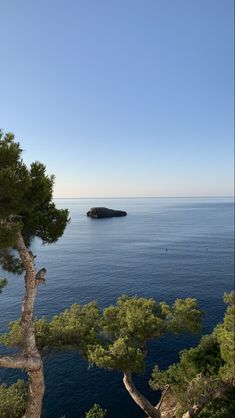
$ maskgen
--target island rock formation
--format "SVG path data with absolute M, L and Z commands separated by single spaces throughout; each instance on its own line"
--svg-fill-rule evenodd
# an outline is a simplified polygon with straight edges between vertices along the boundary
M 126 216 L 127 214 L 127 212 L 119 210 L 115 210 L 103 207 L 93 207 L 95 208 L 91 208 L 87 213 L 87 217 L 88 216 L 92 218 L 104 218 L 117 217 Z

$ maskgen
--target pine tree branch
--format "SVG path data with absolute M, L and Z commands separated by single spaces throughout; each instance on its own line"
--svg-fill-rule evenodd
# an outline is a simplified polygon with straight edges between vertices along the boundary
M 40 359 L 37 357 L 30 357 L 28 358 L 22 355 L 4 355 L 0 356 L 0 367 L 5 368 L 9 368 L 24 369 L 34 371 L 40 369 L 41 365 Z
M 170 388 L 170 387 L 169 383 L 168 385 L 166 385 L 161 395 L 160 401 L 159 402 L 156 407 L 156 408 L 160 410 L 162 404 Z
M 220 385 L 220 386 L 213 390 L 207 395 L 205 395 L 199 398 L 199 399 L 193 406 L 189 408 L 189 410 L 182 415 L 182 418 L 193 418 L 197 416 L 202 410 L 204 407 L 214 400 L 220 397 L 231 387 L 231 383 L 224 383 Z

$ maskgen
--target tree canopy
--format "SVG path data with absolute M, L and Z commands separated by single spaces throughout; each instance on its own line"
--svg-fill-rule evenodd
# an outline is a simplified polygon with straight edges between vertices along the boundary
M 145 372 L 145 358 L 147 347 L 146 345 L 149 340 L 154 340 L 169 331 L 174 333 L 187 332 L 199 332 L 202 312 L 197 309 L 197 303 L 195 299 L 177 299 L 174 304 L 170 306 L 164 302 L 157 302 L 153 299 L 148 299 L 136 296 L 132 297 L 124 295 L 118 299 L 116 304 L 104 309 L 99 325 L 99 333 L 100 337 L 98 342 L 88 347 L 88 360 L 100 367 L 123 371 L 127 370 L 132 372 L 141 373 Z
M 142 297 L 124 295 L 118 299 L 116 304 L 110 306 L 99 312 L 97 305 L 93 302 L 83 306 L 75 304 L 60 314 L 55 316 L 49 322 L 45 317 L 35 321 L 35 333 L 37 346 L 42 352 L 48 347 L 59 349 L 67 347 L 72 347 L 79 351 L 90 363 L 108 369 L 122 371 L 124 375 L 124 383 L 127 390 L 142 409 L 151 417 L 160 416 L 154 406 L 138 392 L 132 382 L 131 373 L 145 373 L 145 360 L 147 349 L 147 342 L 157 338 L 167 332 L 177 333 L 186 331 L 191 332 L 199 332 L 202 313 L 197 307 L 197 301 L 191 298 L 179 299 L 171 306 L 163 302 L 157 302 L 151 298 L 147 299 Z M 10 326 L 9 332 L 0 338 L 0 342 L 8 346 L 22 347 L 22 335 L 19 321 L 15 321 Z
M 10 133 L 5 134 L 0 129 L 0 251 L 0 263 L 5 270 L 21 273 L 22 269 L 22 264 L 16 256 L 14 251 L 15 247 L 17 233 L 20 231 L 27 246 L 29 245 L 32 238 L 37 237 L 41 238 L 44 243 L 51 243 L 56 241 L 63 233 L 69 219 L 67 209 L 57 209 L 52 199 L 54 180 L 54 175 L 47 175 L 45 165 L 37 161 L 32 163 L 29 168 L 25 164 L 22 159 L 22 150 L 19 143 L 15 141 L 14 134 Z
M 218 417 L 219 402 L 216 395 L 221 391 L 222 405 L 224 410 L 226 402 L 226 395 L 229 400 L 229 408 L 233 407 L 233 412 L 235 412 L 235 402 L 231 406 L 231 390 L 235 382 L 234 367 L 235 354 L 234 329 L 234 292 L 225 295 L 224 299 L 228 306 L 223 322 L 217 325 L 211 335 L 203 336 L 197 347 L 181 351 L 179 363 L 172 365 L 164 371 L 160 371 L 157 365 L 154 368 L 150 382 L 150 386 L 154 389 L 163 389 L 166 385 L 170 385 L 172 391 L 178 402 L 178 414 L 180 416 L 198 401 L 208 400 L 207 405 L 212 400 L 217 402 L 217 413 Z M 203 410 L 203 415 L 206 416 L 207 412 Z
M 135 296 L 128 296 L 124 295 L 118 299 L 116 304 L 99 311 L 97 304 L 93 302 L 83 305 L 74 304 L 63 312 L 54 316 L 49 322 L 45 317 L 35 320 L 35 330 L 37 346 L 43 352 L 52 348 L 59 350 L 66 348 L 72 348 L 78 350 L 88 361 L 106 369 L 141 373 L 145 372 L 145 359 L 148 341 L 157 338 L 167 332 L 178 333 L 184 331 L 199 332 L 202 312 L 197 309 L 196 299 L 177 299 L 172 306 L 162 302 Z M 171 365 L 166 371 L 160 371 L 157 365 L 153 371 L 150 383 L 152 389 L 161 390 L 170 385 L 172 398 L 176 400 L 178 416 L 181 416 L 200 399 L 207 399 L 206 405 L 199 415 L 206 418 L 213 415 L 207 415 L 217 407 L 216 417 L 225 418 L 228 411 L 234 411 L 234 405 L 231 401 L 231 388 L 234 383 L 233 367 L 234 363 L 234 293 L 224 296 L 228 306 L 223 322 L 216 326 L 212 334 L 202 338 L 198 346 L 181 352 L 179 363 Z M 19 321 L 15 321 L 10 326 L 9 332 L 0 338 L 0 342 L 11 347 L 21 347 L 21 329 Z M 215 398 L 211 397 L 212 393 L 224 386 L 226 391 L 221 392 L 220 396 Z M 92 412 L 99 413 L 97 408 Z
M 34 323 L 35 329 L 36 345 L 41 352 L 45 352 L 48 350 L 55 349 L 60 350 L 66 348 L 74 348 L 85 355 L 88 345 L 94 343 L 97 338 L 97 323 L 99 316 L 99 311 L 96 302 L 91 302 L 84 305 L 73 304 L 70 308 L 59 314 L 52 317 L 52 318 L 49 322 L 45 316 L 39 319 L 35 319 Z M 23 343 L 22 338 L 22 330 L 20 320 L 10 322 L 8 332 L 0 336 L 0 343 L 1 343 L 9 347 L 22 348 Z

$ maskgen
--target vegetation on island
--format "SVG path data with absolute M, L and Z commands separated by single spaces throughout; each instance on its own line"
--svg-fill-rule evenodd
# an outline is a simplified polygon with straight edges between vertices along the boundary
M 133 376 L 145 373 L 145 364 L 149 341 L 154 340 L 169 333 L 177 334 L 186 332 L 197 333 L 201 328 L 202 313 L 198 308 L 196 300 L 191 298 L 177 299 L 172 305 L 149 298 L 122 295 L 115 304 L 100 310 L 95 301 L 84 305 L 74 304 L 63 312 L 56 315 L 49 320 L 45 316 L 38 319 L 34 317 L 34 306 L 38 285 L 45 282 L 46 268 L 36 271 L 35 256 L 30 250 L 30 244 L 33 238 L 37 237 L 47 244 L 55 242 L 62 234 L 69 220 L 68 210 L 57 210 L 52 200 L 54 177 L 47 175 L 45 166 L 38 162 L 32 163 L 28 169 L 21 157 L 22 151 L 13 134 L 0 132 L 0 264 L 3 269 L 14 274 L 24 273 L 25 292 L 22 304 L 21 318 L 9 324 L 9 330 L 0 336 L 0 344 L 14 349 L 14 354 L 0 354 L 0 367 L 22 369 L 28 373 L 28 383 L 18 381 L 10 386 L 0 385 L 0 417 L 5 418 L 40 418 L 45 387 L 43 369 L 43 360 L 48 352 L 52 353 L 58 350 L 76 349 L 89 364 L 113 371 L 121 371 L 123 375 L 123 384 L 133 400 L 149 418 L 190 418 L 198 416 L 205 418 L 213 417 L 218 418 L 232 417 L 235 413 L 234 386 L 234 293 L 227 294 L 224 299 L 228 306 L 222 323 L 217 325 L 211 334 L 202 338 L 198 346 L 181 352 L 178 363 L 171 365 L 167 370 L 160 370 L 157 364 L 154 368 L 149 383 L 153 390 L 161 391 L 161 398 L 157 405 L 153 405 L 135 386 Z M 96 403 L 87 414 L 85 418 L 103 418 L 107 413 Z M 0 279 L 1 298 L 5 296 L 3 290 L 7 283 L 6 279 Z

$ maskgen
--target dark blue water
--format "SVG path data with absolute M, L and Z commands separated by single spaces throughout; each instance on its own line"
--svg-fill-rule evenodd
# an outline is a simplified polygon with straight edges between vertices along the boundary
M 37 254 L 37 268 L 45 266 L 48 270 L 47 285 L 39 288 L 35 312 L 39 316 L 44 314 L 50 316 L 61 311 L 74 302 L 83 303 L 96 299 L 102 308 L 114 302 L 121 294 L 138 295 L 171 302 L 178 297 L 196 297 L 205 313 L 203 333 L 209 333 L 218 321 L 222 320 L 225 308 L 223 301 L 223 293 L 233 288 L 234 257 L 233 252 L 233 201 L 229 198 L 213 198 L 149 199 L 56 199 L 57 207 L 66 207 L 70 210 L 71 222 L 62 238 L 55 245 L 43 246 L 36 239 L 33 245 L 33 252 Z M 121 374 L 88 367 L 78 354 L 69 352 L 50 357 L 45 360 L 46 391 L 43 418 L 58 418 L 65 414 L 67 418 L 82 418 L 95 401 L 108 410 L 108 418 L 141 418 L 143 414 L 130 398 L 123 387 Z M 157 362 L 162 368 L 177 360 L 177 354 L 180 349 L 195 345 L 200 337 L 184 336 L 164 336 L 158 341 L 150 344 L 147 360 L 147 376 L 135 378 L 137 386 L 156 404 L 159 393 L 150 391 L 147 384 L 152 367 Z M 23 292 L 23 279 L 9 276 L 9 285 L 0 298 L 0 330 L 5 330 L 9 321 L 18 318 Z M 86 211 L 93 206 L 105 206 L 128 211 L 128 217 L 99 220 L 93 220 L 86 217 Z M 5 381 L 12 382 L 22 373 L 1 369 L 0 378 Z

